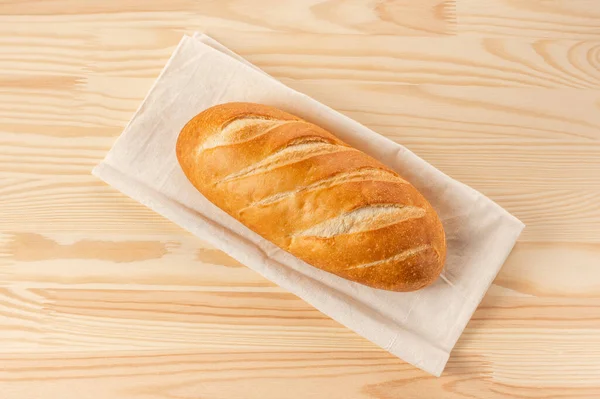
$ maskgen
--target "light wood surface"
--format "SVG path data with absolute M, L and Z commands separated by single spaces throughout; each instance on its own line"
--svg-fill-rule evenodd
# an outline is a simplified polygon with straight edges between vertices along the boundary
M 380 399 L 404 398 L 600 398 L 600 0 L 295 0 L 148 1 L 0 0 L 0 399 L 335 398 Z M 279 79 L 406 146 L 448 174 L 486 194 L 528 224 L 525 232 L 459 341 L 441 378 L 431 377 L 369 343 L 235 261 L 92 177 L 89 170 L 105 155 L 152 84 L 183 33 L 203 30 Z

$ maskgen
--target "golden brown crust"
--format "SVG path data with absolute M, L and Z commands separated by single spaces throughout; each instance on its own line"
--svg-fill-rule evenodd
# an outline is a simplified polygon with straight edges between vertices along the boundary
M 207 199 L 265 238 L 312 265 L 350 280 L 376 288 L 398 291 L 412 291 L 431 284 L 440 274 L 445 260 L 446 246 L 442 224 L 432 207 L 416 189 L 393 171 L 369 156 L 349 146 L 324 129 L 273 107 L 249 103 L 227 103 L 207 109 L 188 122 L 179 135 L 176 148 L 178 161 L 189 180 Z

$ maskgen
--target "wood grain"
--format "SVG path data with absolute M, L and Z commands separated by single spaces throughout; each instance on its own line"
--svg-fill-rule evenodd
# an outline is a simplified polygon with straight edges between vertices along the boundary
M 473 0 L 459 0 L 456 7 L 459 18 L 458 25 L 460 33 L 470 34 L 512 36 L 546 38 L 598 39 L 600 35 L 600 12 L 596 0 L 489 0 L 485 1 Z
M 0 395 L 1 399 L 76 398 L 367 398 L 598 398 L 600 394 L 600 9 L 596 0 L 424 0 L 332 0 L 122 1 L 0 1 Z M 286 84 L 325 103 L 415 151 L 443 171 L 483 192 L 528 224 L 525 232 L 461 337 L 441 378 L 433 378 L 384 352 L 244 266 L 90 176 L 90 170 L 106 153 L 145 95 L 183 34 L 199 30 L 206 32 Z
M 231 28 L 241 28 L 247 31 L 297 32 L 353 34 L 396 34 L 412 36 L 425 36 L 449 34 L 453 31 L 455 19 L 455 0 L 422 0 L 418 2 L 407 0 L 382 1 L 364 0 L 345 1 L 341 0 L 289 0 L 284 2 L 276 0 L 262 0 L 258 3 L 251 0 L 233 0 L 207 1 L 179 0 L 167 2 L 158 0 L 144 1 L 131 1 L 124 5 L 122 1 L 112 0 L 97 2 L 87 2 L 69 12 L 71 0 L 27 1 L 5 5 L 2 10 L 4 15 L 18 15 L 53 16 L 60 14 L 94 16 L 105 14 L 142 14 L 157 17 L 167 16 L 185 18 L 187 13 L 192 15 L 194 22 L 201 26 L 226 25 Z

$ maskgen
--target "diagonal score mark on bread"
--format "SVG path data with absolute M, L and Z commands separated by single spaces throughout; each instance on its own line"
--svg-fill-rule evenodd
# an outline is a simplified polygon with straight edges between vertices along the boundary
M 198 148 L 198 153 L 210 149 L 212 149 L 227 145 L 238 144 L 249 141 L 265 134 L 276 128 L 287 124 L 296 123 L 301 123 L 305 124 L 307 122 L 294 120 L 278 120 L 262 118 L 254 118 L 246 117 L 232 120 L 223 126 L 219 132 L 208 137 Z
M 378 229 L 412 219 L 420 218 L 426 215 L 426 210 L 420 207 L 412 206 L 405 206 L 397 204 L 377 204 L 375 205 L 368 205 L 340 215 L 322 222 L 303 231 L 295 233 L 294 236 L 299 237 L 310 237 L 329 238 L 346 234 L 354 234 Z
M 320 155 L 343 151 L 358 151 L 353 148 L 331 143 L 323 139 L 308 137 L 306 139 L 295 142 L 281 149 L 259 161 L 237 172 L 228 175 L 216 183 L 221 183 L 270 171 L 277 168 L 295 163 Z
M 387 258 L 380 260 L 368 263 L 364 263 L 346 268 L 345 270 L 360 269 L 375 267 L 390 262 L 399 262 L 405 260 L 422 252 L 426 250 L 431 248 L 431 245 L 421 245 L 414 248 L 409 249 Z
M 401 184 L 410 184 L 394 173 L 383 169 L 373 168 L 364 168 L 349 172 L 344 172 L 328 177 L 316 181 L 311 184 L 298 187 L 293 190 L 277 193 L 255 202 L 244 208 L 240 212 L 253 207 L 270 205 L 286 199 L 299 193 L 308 192 L 321 189 L 325 189 L 346 183 L 365 181 L 380 181 L 395 182 Z

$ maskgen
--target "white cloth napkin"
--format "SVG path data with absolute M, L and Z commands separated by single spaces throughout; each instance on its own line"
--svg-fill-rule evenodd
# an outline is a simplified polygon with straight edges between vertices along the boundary
M 327 315 L 398 357 L 436 376 L 440 375 L 457 340 L 511 250 L 524 226 L 521 222 L 482 194 L 450 178 L 405 148 L 303 94 L 290 89 L 207 36 L 197 34 L 193 37 L 184 37 L 147 96 L 107 156 L 93 171 L 94 175 L 218 248 L 280 286 L 297 295 Z M 442 219 L 447 236 L 448 254 L 443 276 L 431 286 L 413 293 L 398 293 L 374 289 L 348 281 L 308 265 L 257 235 L 208 201 L 186 179 L 176 159 L 175 144 L 178 134 L 187 121 L 208 107 L 231 101 L 242 101 L 268 104 L 298 115 L 335 133 L 339 138 L 383 162 L 414 184 L 432 204 Z

